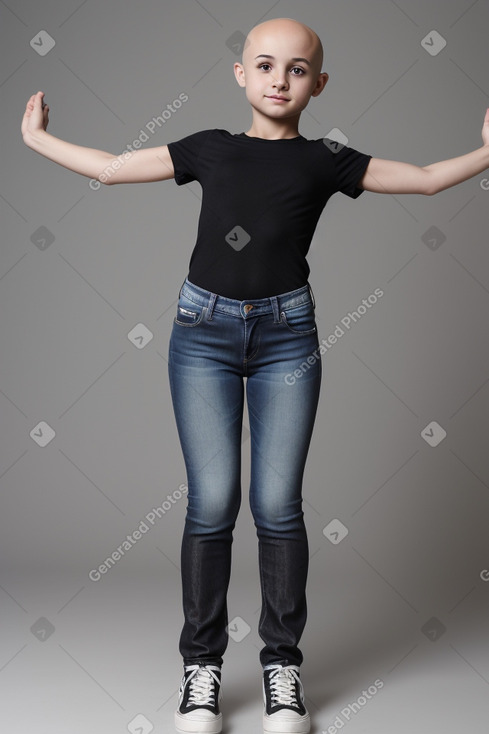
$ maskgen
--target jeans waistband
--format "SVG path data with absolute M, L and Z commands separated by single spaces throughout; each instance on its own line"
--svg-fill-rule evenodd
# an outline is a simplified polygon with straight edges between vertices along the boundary
M 186 278 L 180 290 L 179 295 L 183 295 L 191 301 L 208 309 L 207 318 L 211 319 L 214 311 L 245 318 L 249 318 L 273 312 L 275 321 L 279 321 L 281 310 L 309 303 L 315 308 L 314 296 L 309 283 L 298 289 L 266 298 L 244 300 L 232 299 L 213 293 L 193 284 Z

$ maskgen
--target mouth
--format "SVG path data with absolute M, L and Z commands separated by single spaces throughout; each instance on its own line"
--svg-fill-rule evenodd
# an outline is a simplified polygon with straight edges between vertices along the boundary
M 279 95 L 267 95 L 267 98 L 283 102 L 290 101 L 289 99 L 283 96 Z

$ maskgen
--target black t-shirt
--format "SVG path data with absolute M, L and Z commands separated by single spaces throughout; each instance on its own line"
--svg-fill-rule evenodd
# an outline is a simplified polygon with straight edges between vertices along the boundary
M 337 148 L 321 139 L 309 140 L 301 136 L 290 139 L 268 140 L 216 129 L 195 133 L 168 145 L 175 171 L 175 182 L 180 185 L 196 180 L 202 185 L 202 201 L 197 238 L 190 260 L 188 279 L 197 286 L 226 297 L 242 300 L 268 297 L 300 288 L 307 283 L 310 270 L 306 257 L 320 215 L 331 195 L 339 191 L 354 199 L 364 191 L 357 186 L 371 157 L 346 146 Z

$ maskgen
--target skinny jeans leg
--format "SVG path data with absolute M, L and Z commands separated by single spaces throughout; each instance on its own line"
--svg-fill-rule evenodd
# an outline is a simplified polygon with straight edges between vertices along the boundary
M 174 412 L 187 472 L 188 502 L 181 551 L 182 593 L 184 620 L 179 646 L 185 664 L 204 662 L 221 664 L 228 642 L 227 593 L 230 579 L 233 533 L 241 502 L 241 445 L 244 396 L 246 391 L 250 423 L 251 453 L 251 478 L 249 499 L 257 533 L 262 606 L 258 632 L 265 644 L 259 655 L 262 666 L 275 662 L 300 665 L 303 657 L 298 645 L 307 618 L 306 591 L 309 552 L 302 508 L 302 480 L 319 398 L 321 375 L 321 362 L 312 296 L 308 286 L 268 299 L 241 301 L 217 296 L 186 281 L 181 290 L 169 346 L 169 375 Z

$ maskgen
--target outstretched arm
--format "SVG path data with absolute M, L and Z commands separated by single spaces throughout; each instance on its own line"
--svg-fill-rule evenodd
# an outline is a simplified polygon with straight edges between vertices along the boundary
M 458 184 L 480 173 L 489 168 L 489 107 L 485 116 L 482 132 L 483 146 L 467 154 L 454 158 L 434 163 L 421 167 L 407 163 L 376 158 L 371 158 L 364 175 L 359 183 L 360 188 L 377 193 L 400 194 L 417 194 L 432 195 Z
M 128 152 L 119 156 L 103 151 L 73 144 L 55 137 L 46 132 L 49 119 L 49 106 L 42 103 L 44 92 L 38 92 L 28 100 L 21 127 L 23 139 L 27 146 L 49 159 L 77 173 L 95 179 L 107 184 L 147 182 L 170 179 L 174 177 L 174 168 L 167 146 L 155 147 Z

